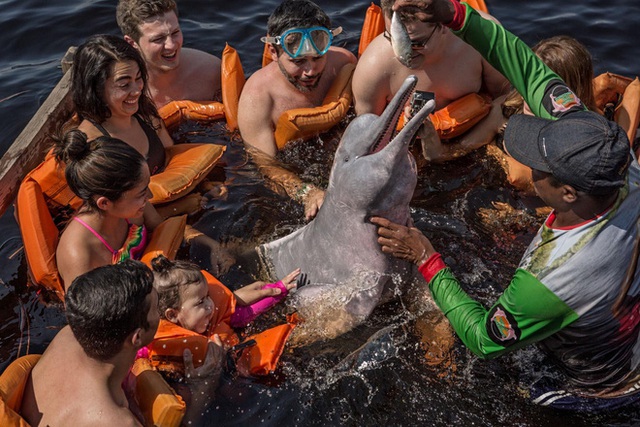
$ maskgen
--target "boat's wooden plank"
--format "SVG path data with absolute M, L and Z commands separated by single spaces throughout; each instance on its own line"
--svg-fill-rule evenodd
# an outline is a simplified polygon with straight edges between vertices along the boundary
M 70 118 L 72 107 L 70 88 L 71 73 L 67 71 L 34 116 L 0 160 L 0 215 L 2 215 L 14 200 L 21 182 L 25 175 L 34 168 L 43 160 L 44 156 L 51 145 L 50 135 L 55 134 L 61 125 Z

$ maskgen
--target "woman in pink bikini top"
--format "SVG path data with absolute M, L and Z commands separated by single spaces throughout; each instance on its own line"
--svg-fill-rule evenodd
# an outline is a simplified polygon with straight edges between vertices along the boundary
M 59 161 L 65 164 L 65 177 L 71 189 L 85 202 L 62 233 L 56 252 L 56 259 L 59 272 L 66 288 L 79 275 L 97 267 L 118 262 L 128 258 L 140 259 L 147 240 L 147 229 L 153 229 L 162 220 L 148 200 L 150 195 L 148 188 L 150 174 L 146 160 L 138 151 L 120 140 L 109 137 L 100 137 L 88 142 L 86 134 L 78 130 L 71 130 L 59 142 L 55 152 Z

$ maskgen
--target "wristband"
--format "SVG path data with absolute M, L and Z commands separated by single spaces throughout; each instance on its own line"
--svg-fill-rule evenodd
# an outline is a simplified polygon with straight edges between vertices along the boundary
M 282 291 L 280 295 L 285 296 L 288 294 L 288 290 L 281 280 L 277 282 L 272 284 L 267 284 L 262 287 L 262 289 L 271 288 L 278 288 Z
M 441 254 L 437 253 L 433 253 L 419 268 L 420 272 L 428 283 L 429 283 L 434 276 L 440 271 L 446 267 L 446 265 L 442 259 Z
M 311 190 L 315 188 L 314 186 L 310 184 L 304 183 L 298 189 L 294 197 L 295 201 L 303 202 L 304 199 Z
M 450 0 L 453 5 L 455 10 L 453 18 L 449 23 L 443 24 L 455 31 L 460 30 L 463 26 L 465 21 L 466 15 L 466 10 L 465 6 L 461 4 L 459 0 Z

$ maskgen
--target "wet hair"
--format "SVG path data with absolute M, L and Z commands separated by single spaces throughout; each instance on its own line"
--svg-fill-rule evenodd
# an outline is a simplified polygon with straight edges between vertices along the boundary
M 66 317 L 71 330 L 85 352 L 89 357 L 102 361 L 109 360 L 120 352 L 127 337 L 138 328 L 148 329 L 150 325 L 147 318 L 150 309 L 155 309 L 146 298 L 153 291 L 153 275 L 149 268 L 139 261 L 126 260 L 121 263 L 99 267 L 77 277 L 72 283 L 65 295 Z
M 146 164 L 144 157 L 135 149 L 119 139 L 103 136 L 88 142 L 85 133 L 76 129 L 68 131 L 62 138 L 57 139 L 54 154 L 57 160 L 65 165 L 65 178 L 72 191 L 85 202 L 85 206 L 91 210 L 99 211 L 95 198 L 103 196 L 112 201 L 116 201 L 126 192 L 137 186 L 142 178 L 142 166 Z
M 174 12 L 178 18 L 178 9 L 175 0 L 119 0 L 116 10 L 116 17 L 117 23 L 123 35 L 131 37 L 134 41 L 138 42 L 141 36 L 140 27 L 144 21 L 157 16 L 163 15 L 168 12 Z
M 168 308 L 179 309 L 182 303 L 181 298 L 181 291 L 184 287 L 200 283 L 205 279 L 198 266 L 188 261 L 180 260 L 170 260 L 163 255 L 159 255 L 151 261 L 151 266 L 154 276 L 154 286 L 158 293 L 158 307 L 161 318 L 165 319 L 165 313 Z
M 593 69 L 592 58 L 586 47 L 577 40 L 569 36 L 561 35 L 545 39 L 536 44 L 532 49 L 540 59 L 563 79 L 567 85 L 580 99 L 587 108 L 593 111 L 595 104 L 593 90 Z M 513 89 L 508 95 L 503 104 L 503 114 L 507 117 L 523 111 L 524 101 L 521 95 Z
M 325 27 L 331 30 L 331 21 L 327 14 L 317 5 L 311 1 L 307 0 L 285 0 L 278 6 L 268 18 L 267 27 L 268 35 L 274 37 L 280 36 L 285 31 L 292 28 L 307 28 L 317 26 Z M 280 50 L 280 45 L 275 47 Z
M 157 110 L 148 93 L 148 76 L 145 62 L 139 52 L 122 38 L 111 35 L 94 35 L 86 40 L 75 52 L 72 73 L 72 96 L 76 111 L 81 119 L 88 119 L 98 124 L 102 123 L 111 116 L 111 112 L 104 99 L 106 82 L 109 78 L 114 64 L 118 62 L 133 61 L 138 65 L 143 83 L 143 88 L 139 101 L 138 115 L 153 128 L 153 118 L 160 119 Z

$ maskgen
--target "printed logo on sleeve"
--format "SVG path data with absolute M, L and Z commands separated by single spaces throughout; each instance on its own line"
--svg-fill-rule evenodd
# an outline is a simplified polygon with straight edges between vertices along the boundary
M 563 85 L 556 85 L 551 91 L 549 95 L 551 102 L 553 115 L 564 113 L 575 107 L 581 107 L 581 101 L 570 89 Z
M 514 318 L 501 304 L 497 304 L 490 312 L 487 321 L 487 331 L 489 336 L 495 343 L 506 347 L 520 340 L 521 332 Z

